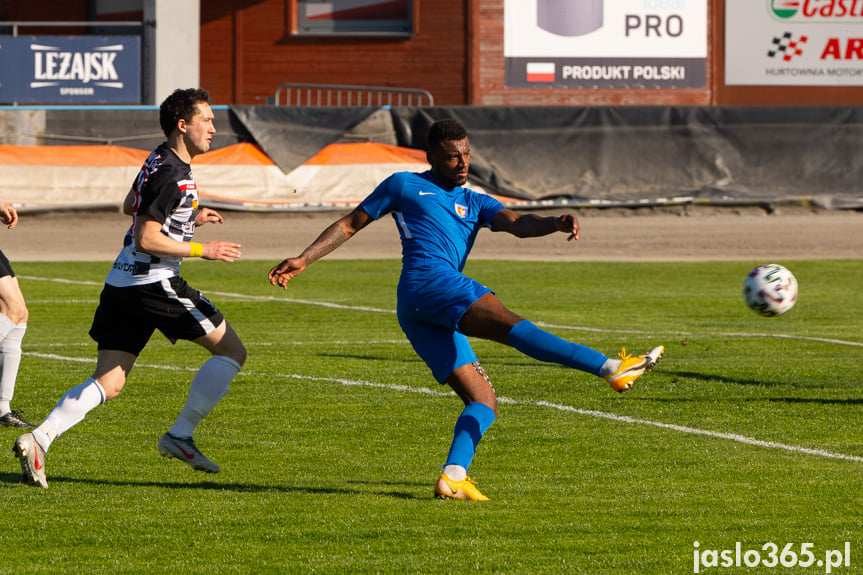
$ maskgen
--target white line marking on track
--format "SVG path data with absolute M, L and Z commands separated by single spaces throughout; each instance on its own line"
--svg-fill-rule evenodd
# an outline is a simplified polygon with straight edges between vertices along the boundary
M 674 424 L 665 423 L 581 408 L 539 400 L 520 400 L 498 397 L 499 402 L 504 404 L 543 407 L 599 419 L 604 419 L 629 424 L 646 425 L 677 432 L 727 440 L 752 446 L 805 454 L 826 458 L 863 463 L 863 456 L 849 455 L 830 451 L 761 440 L 737 434 L 712 431 Z M 270 380 L 275 378 L 333 383 L 347 386 L 366 387 L 401 392 L 422 394 L 439 397 L 452 396 L 453 392 L 434 389 L 347 379 L 311 376 L 296 374 L 274 374 L 251 371 L 241 371 L 237 376 L 250 377 L 262 377 Z M 68 357 L 52 354 L 25 352 L 23 355 L 55 360 L 85 363 L 95 363 L 93 359 Z M 198 372 L 198 368 L 192 368 L 151 364 L 136 364 L 136 368 L 146 368 L 173 371 Z

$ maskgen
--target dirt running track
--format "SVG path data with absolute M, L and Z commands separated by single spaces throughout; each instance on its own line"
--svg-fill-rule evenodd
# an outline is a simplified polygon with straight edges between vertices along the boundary
M 700 261 L 741 260 L 780 262 L 795 259 L 863 259 L 863 212 L 815 209 L 793 206 L 773 209 L 690 206 L 661 208 L 582 210 L 577 212 L 583 233 L 579 241 L 568 242 L 563 234 L 520 240 L 506 234 L 481 231 L 472 255 L 473 259 L 501 259 L 567 261 Z M 122 237 L 131 220 L 117 211 L 22 213 L 17 227 L 11 231 L 0 228 L 0 248 L 13 263 L 23 261 L 112 261 L 120 249 Z M 226 223 L 201 226 L 196 233 L 197 242 L 217 239 L 242 243 L 243 259 L 259 259 L 274 263 L 296 254 L 344 212 L 293 213 L 222 212 Z M 371 224 L 328 258 L 352 259 L 400 257 L 397 231 L 391 217 Z M 554 216 L 566 210 L 562 209 L 540 213 Z

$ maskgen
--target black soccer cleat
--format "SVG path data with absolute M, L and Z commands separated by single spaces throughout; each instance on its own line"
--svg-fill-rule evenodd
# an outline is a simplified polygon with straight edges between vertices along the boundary
M 37 426 L 26 421 L 21 418 L 22 412 L 17 410 L 13 410 L 1 416 L 0 417 L 0 427 L 27 428 L 33 428 Z

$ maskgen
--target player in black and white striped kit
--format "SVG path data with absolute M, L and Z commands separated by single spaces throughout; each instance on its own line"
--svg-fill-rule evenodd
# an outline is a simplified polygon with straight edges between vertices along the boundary
M 133 217 L 132 225 L 124 238 L 123 248 L 108 274 L 89 334 L 98 344 L 97 367 L 92 377 L 66 392 L 40 426 L 16 439 L 14 450 L 20 460 L 25 483 L 46 488 L 45 453 L 56 438 L 83 419 L 89 411 L 119 394 L 134 363 L 156 328 L 173 343 L 182 338 L 197 343 L 213 354 L 194 376 L 186 402 L 172 427 L 158 440 L 160 454 L 176 458 L 199 470 L 215 473 L 221 469 L 199 451 L 192 437 L 198 424 L 224 396 L 247 356 L 244 346 L 221 312 L 179 276 L 180 263 L 185 256 L 230 262 L 240 257 L 239 244 L 214 240 L 203 244 L 191 242 L 196 226 L 224 221 L 215 210 L 199 206 L 196 184 L 189 165 L 194 156 L 208 151 L 215 131 L 208 92 L 198 89 L 176 90 L 160 106 L 160 124 L 168 139 L 149 155 L 124 202 L 123 211 Z

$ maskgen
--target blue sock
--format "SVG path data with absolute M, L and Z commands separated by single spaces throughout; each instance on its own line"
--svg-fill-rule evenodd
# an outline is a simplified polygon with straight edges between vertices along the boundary
M 564 340 L 550 333 L 540 329 L 527 320 L 522 320 L 511 329 L 508 338 L 509 344 L 519 351 L 537 360 L 554 363 L 577 369 L 599 376 L 602 366 L 608 358 L 604 355 L 590 348 Z
M 483 435 L 493 422 L 496 416 L 493 409 L 486 405 L 478 402 L 472 402 L 466 406 L 460 415 L 455 425 L 453 441 L 451 445 L 446 465 L 459 465 L 467 470 L 474 456 L 476 449 Z

